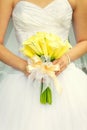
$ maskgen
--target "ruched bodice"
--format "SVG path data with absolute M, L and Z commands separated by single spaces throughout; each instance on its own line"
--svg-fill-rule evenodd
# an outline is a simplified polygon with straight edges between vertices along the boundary
M 19 42 L 20 43 L 21 43 L 25 40 L 30 36 L 37 32 L 41 31 L 50 32 L 51 32 L 58 35 L 64 40 L 66 40 L 68 37 L 70 27 L 72 18 L 72 9 L 68 1 L 69 0 L 55 0 L 46 6 L 47 7 L 42 8 L 30 2 L 22 0 L 23 1 L 19 1 L 14 8 L 12 16 L 15 29 L 17 38 Z

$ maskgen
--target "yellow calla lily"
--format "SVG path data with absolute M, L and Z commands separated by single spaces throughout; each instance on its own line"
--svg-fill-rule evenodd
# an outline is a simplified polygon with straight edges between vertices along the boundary
M 35 54 L 35 52 L 27 45 L 25 45 L 21 50 L 23 54 L 30 58 L 32 58 Z
M 39 56 L 40 58 L 43 54 L 44 57 L 49 57 L 50 60 L 60 58 L 63 54 L 69 50 L 70 47 L 71 49 L 71 46 L 69 42 L 68 41 L 68 40 L 64 42 L 62 40 L 60 37 L 54 34 L 45 32 L 37 32 L 37 33 L 29 38 L 24 42 L 23 41 L 23 46 L 22 50 L 25 55 L 31 58 L 32 57 L 35 55 Z

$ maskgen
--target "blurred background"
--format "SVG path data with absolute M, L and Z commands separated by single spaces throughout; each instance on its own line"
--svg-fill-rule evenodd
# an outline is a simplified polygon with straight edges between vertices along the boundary
M 13 29 L 12 18 L 9 23 L 5 38 L 5 41 L 4 42 L 6 47 L 10 49 L 11 51 L 17 55 L 18 49 L 18 43 L 15 36 L 14 27 Z M 75 61 L 75 65 L 81 69 L 87 74 L 87 54 L 77 60 Z M 8 72 L 12 70 L 12 68 L 1 62 L 0 63 L 0 81 L 2 79 L 6 72 Z M 69 40 L 73 47 L 76 43 L 76 42 L 73 29 L 72 25 L 70 31 L 69 36 Z

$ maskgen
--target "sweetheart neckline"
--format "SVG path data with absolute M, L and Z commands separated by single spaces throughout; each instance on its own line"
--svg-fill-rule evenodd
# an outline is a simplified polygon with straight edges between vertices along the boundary
M 20 0 L 23 1 L 27 2 L 39 8 L 44 9 L 55 2 L 57 0 L 53 0 L 47 4 L 42 7 L 39 5 L 29 1 L 25 0 Z
M 43 7 L 40 6 L 32 2 L 30 2 L 26 0 L 21 0 L 19 1 L 15 4 L 15 5 L 13 9 L 14 10 L 16 6 L 20 3 L 26 3 L 31 4 L 31 5 L 36 7 L 42 10 L 43 10 L 51 5 L 55 3 L 55 1 L 56 1 L 58 0 L 53 0 L 49 3 Z
M 21 0 L 17 2 L 13 9 L 14 12 L 14 10 L 19 3 L 27 3 L 32 5 L 33 6 L 38 8 L 39 9 L 44 10 L 55 3 L 57 0 L 54 0 L 48 4 L 44 7 L 41 7 L 33 3 L 26 0 Z M 72 7 L 69 1 L 67 0 L 66 1 L 67 3 L 71 9 L 72 13 L 73 11 Z

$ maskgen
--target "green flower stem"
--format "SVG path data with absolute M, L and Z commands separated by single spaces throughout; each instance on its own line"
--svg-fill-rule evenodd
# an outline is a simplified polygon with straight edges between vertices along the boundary
M 52 104 L 52 93 L 50 87 L 47 87 L 46 92 L 46 99 L 48 104 Z
M 41 88 L 40 101 L 42 104 L 48 104 L 46 103 L 51 104 L 52 104 L 52 94 L 51 90 L 49 86 L 44 90 L 44 93 L 43 90 L 43 81 L 41 84 Z

